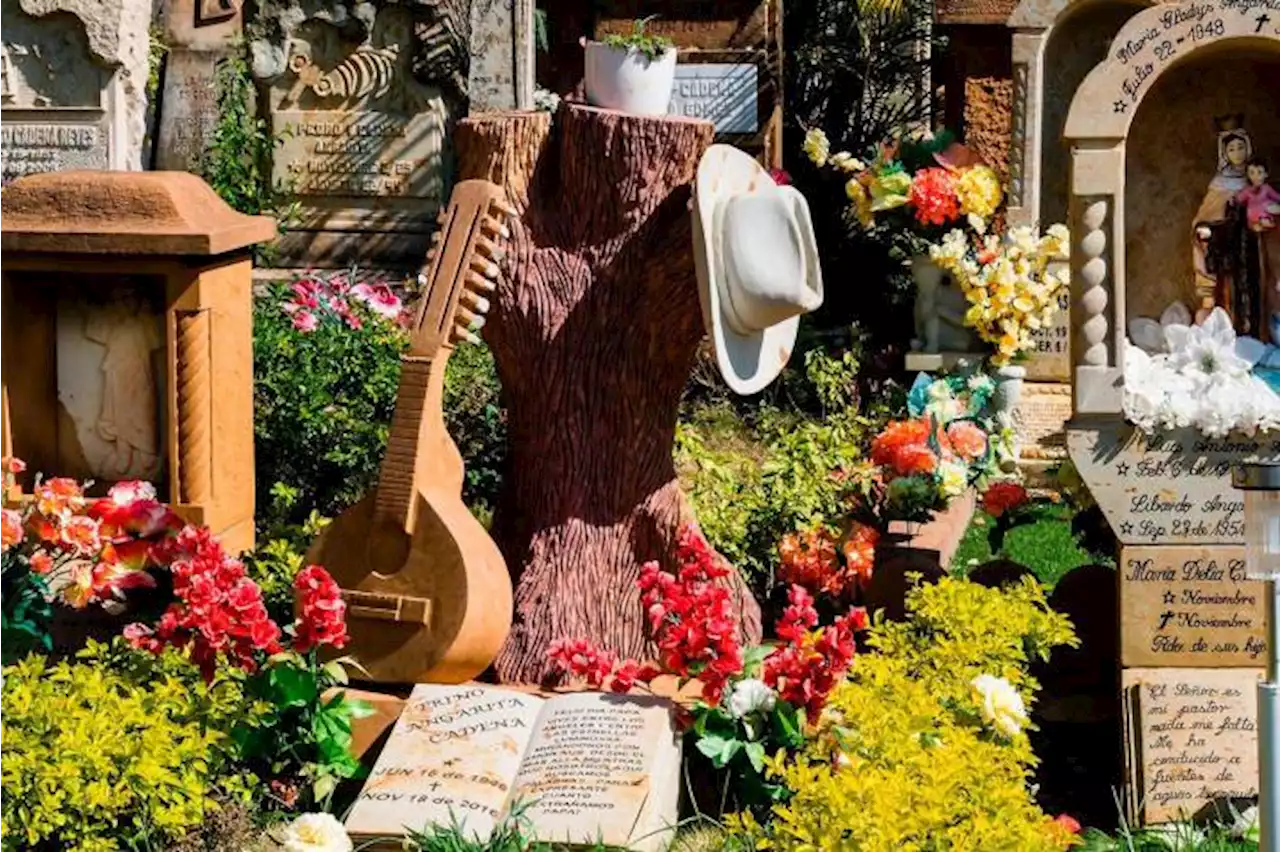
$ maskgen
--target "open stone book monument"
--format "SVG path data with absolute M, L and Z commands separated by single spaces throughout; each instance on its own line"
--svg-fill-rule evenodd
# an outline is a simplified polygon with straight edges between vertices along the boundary
M 1276 397 L 1267 382 L 1267 363 L 1275 355 L 1269 321 L 1277 303 L 1275 207 L 1266 169 L 1280 152 L 1280 15 L 1233 0 L 1192 1 L 1141 10 L 1121 27 L 1108 52 L 1080 83 L 1065 119 L 1065 141 L 1070 146 L 1071 314 L 1074 414 L 1067 431 L 1070 455 L 1120 541 L 1121 662 L 1125 695 L 1130 811 L 1151 822 L 1195 813 L 1213 802 L 1257 795 L 1255 684 L 1265 659 L 1262 583 L 1244 579 L 1243 498 L 1231 487 L 1230 470 L 1240 462 L 1280 463 Z

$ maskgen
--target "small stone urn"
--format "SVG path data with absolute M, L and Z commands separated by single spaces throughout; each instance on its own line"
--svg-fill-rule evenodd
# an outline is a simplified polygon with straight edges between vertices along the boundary
M 992 399 L 993 408 L 997 414 L 1005 414 L 1011 416 L 1021 397 L 1026 371 L 1026 367 L 1015 365 L 1006 365 L 995 369 L 993 373 L 995 388 Z

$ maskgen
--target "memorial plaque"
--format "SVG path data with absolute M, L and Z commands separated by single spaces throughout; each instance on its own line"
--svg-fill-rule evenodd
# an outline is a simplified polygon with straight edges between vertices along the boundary
M 1210 804 L 1258 796 L 1257 713 L 1256 688 L 1262 672 L 1255 669 L 1126 669 L 1123 674 L 1128 732 L 1126 750 L 1129 763 L 1133 810 L 1140 812 L 1144 822 L 1155 823 L 1188 818 Z
M 1058 310 L 1053 316 L 1048 326 L 1031 332 L 1036 346 L 1026 362 L 1027 378 L 1032 380 L 1069 381 L 1071 377 L 1070 348 L 1070 298 L 1069 287 L 1063 287 L 1058 296 Z
M 1064 428 L 1072 413 L 1071 389 L 1069 385 L 1053 383 L 1034 383 L 1028 382 L 1023 387 L 1021 396 L 1014 407 L 1012 419 L 1021 458 L 1042 460 L 1063 458 L 1065 454 L 1065 435 Z
M 197 171 L 201 157 L 211 137 L 218 118 L 216 85 L 217 62 L 223 54 L 217 52 L 176 50 L 169 53 L 162 93 L 154 167 L 160 170 Z
M 657 3 L 634 0 L 605 0 L 596 28 L 596 38 L 611 34 L 625 34 L 631 32 L 635 20 L 657 14 L 646 27 L 647 31 L 668 37 L 680 48 L 715 49 L 762 47 L 769 42 L 769 3 L 758 0 L 667 0 Z
M 345 824 L 352 835 L 402 834 L 406 826 L 418 831 L 431 822 L 448 825 L 455 816 L 469 835 L 486 836 L 493 830 L 529 740 L 542 700 L 532 695 L 477 687 L 419 685 L 414 689 Z
M 544 698 L 515 690 L 470 684 L 451 686 L 421 684 L 416 686 L 346 821 L 347 832 L 358 837 L 402 835 L 407 828 L 461 821 L 466 835 L 485 839 L 518 808 L 528 836 L 547 842 L 593 845 L 598 839 L 610 848 L 663 849 L 678 816 L 681 749 L 669 702 L 650 696 L 623 696 L 593 692 L 566 693 Z
M 5 0 L 2 6 L 4 27 L 0 58 L 0 149 L 3 154 L 3 180 L 6 184 L 23 175 L 69 169 L 107 169 L 113 165 L 113 145 L 106 107 L 108 90 L 115 72 L 92 55 L 83 24 L 73 16 L 36 18 L 26 14 L 15 0 Z
M 1210 547 L 1155 546 L 1122 548 L 1120 567 L 1121 635 L 1121 660 L 1123 666 L 1201 666 L 1205 667 L 1258 666 L 1265 662 L 1266 625 L 1262 582 L 1246 579 L 1243 547 Z
M 680 63 L 677 67 L 669 114 L 712 121 L 718 134 L 752 134 L 758 131 L 758 67 L 750 63 L 727 64 L 711 63 L 702 64 Z
M 285 264 L 335 266 L 357 261 L 374 269 L 420 265 L 446 188 L 445 149 L 451 113 L 443 88 L 424 80 L 428 73 L 437 73 L 453 84 L 442 28 L 435 8 L 387 5 L 380 8 L 374 20 L 337 22 L 307 15 L 302 6 L 280 20 L 291 28 L 285 45 L 265 39 L 255 42 L 255 73 L 269 80 L 270 130 L 281 140 L 273 159 L 274 177 L 299 199 L 299 217 L 280 240 L 280 253 Z M 363 42 L 351 38 L 351 32 L 363 34 Z M 439 68 L 426 67 L 439 58 Z
M 1176 430 L 1149 436 L 1117 417 L 1077 422 L 1066 430 L 1069 455 L 1122 544 L 1244 544 L 1243 497 L 1230 483 L 1231 467 L 1246 462 L 1280 464 L 1280 436 L 1267 437 L 1238 434 L 1212 439 L 1193 429 Z

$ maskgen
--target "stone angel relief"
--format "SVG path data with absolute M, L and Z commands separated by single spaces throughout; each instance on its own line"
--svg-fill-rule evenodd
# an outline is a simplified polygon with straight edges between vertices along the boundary
M 58 341 L 58 395 L 75 424 L 80 451 L 91 475 L 106 482 L 128 479 L 156 480 L 161 471 L 159 396 L 154 353 L 164 345 L 159 319 L 135 289 L 121 289 L 105 304 L 81 304 L 70 310 L 60 310 Z

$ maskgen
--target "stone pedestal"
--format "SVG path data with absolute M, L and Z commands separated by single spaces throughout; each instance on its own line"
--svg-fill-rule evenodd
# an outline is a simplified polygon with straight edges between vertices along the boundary
M 3 367 L 6 404 L 4 433 L 11 435 L 11 452 L 29 463 L 23 484 L 28 489 L 35 474 L 93 479 L 99 491 L 123 479 L 150 479 L 173 509 L 191 523 L 208 525 L 232 553 L 252 547 L 254 534 L 251 275 L 250 250 L 276 234 L 271 218 L 242 216 L 228 208 L 203 181 L 187 173 L 66 172 L 23 178 L 5 190 L 0 206 L 3 217 Z

